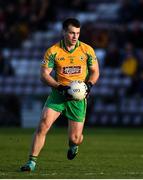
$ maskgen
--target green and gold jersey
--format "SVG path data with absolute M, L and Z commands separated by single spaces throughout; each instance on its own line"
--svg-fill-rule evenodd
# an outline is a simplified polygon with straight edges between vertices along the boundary
M 41 66 L 52 68 L 55 70 L 56 75 L 56 79 L 60 84 L 64 85 L 68 85 L 71 81 L 76 80 L 86 81 L 85 80 L 88 75 L 88 68 L 96 63 L 97 63 L 97 61 L 95 53 L 92 47 L 80 41 L 78 41 L 74 49 L 70 51 L 67 51 L 63 40 L 62 40 L 51 47 L 45 52 L 44 59 L 41 64 Z

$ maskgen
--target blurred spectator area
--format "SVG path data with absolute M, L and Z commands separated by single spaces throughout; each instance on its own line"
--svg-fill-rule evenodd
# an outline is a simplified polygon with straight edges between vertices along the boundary
M 28 127 L 33 125 L 35 120 L 41 111 L 43 103 L 43 97 L 49 96 L 50 88 L 40 82 L 40 66 L 45 50 L 53 44 L 60 40 L 61 36 L 61 22 L 67 17 L 76 17 L 81 21 L 82 25 L 80 40 L 91 45 L 95 50 L 100 66 L 100 76 L 99 80 L 92 90 L 88 105 L 87 122 L 88 125 L 143 125 L 143 113 L 142 109 L 143 105 L 143 75 L 142 71 L 143 67 L 143 17 L 142 13 L 143 7 L 143 0 L 139 0 L 135 1 L 131 0 L 75 0 L 71 1 L 63 0 L 58 1 L 44 0 L 20 0 L 6 1 L 0 0 L 0 49 L 6 63 L 6 67 L 10 66 L 13 70 L 13 74 L 0 75 L 0 95 L 6 97 L 13 95 L 17 100 L 19 109 L 21 116 L 18 114 L 17 118 L 22 119 L 22 123 L 18 122 L 24 127 Z M 1 112 L 4 112 L 4 103 L 0 107 Z M 29 124 L 24 120 L 29 119 Z M 13 120 L 18 123 L 17 120 Z

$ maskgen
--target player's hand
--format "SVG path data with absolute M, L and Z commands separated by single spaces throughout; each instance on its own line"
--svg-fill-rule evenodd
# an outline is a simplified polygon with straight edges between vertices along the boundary
M 85 83 L 87 87 L 87 93 L 86 97 L 88 97 L 90 92 L 93 85 L 91 82 L 87 82 Z
M 58 90 L 60 94 L 65 96 L 66 100 L 73 100 L 73 97 L 68 93 L 68 89 L 70 89 L 70 87 L 68 86 L 59 85 L 57 88 L 57 90 Z

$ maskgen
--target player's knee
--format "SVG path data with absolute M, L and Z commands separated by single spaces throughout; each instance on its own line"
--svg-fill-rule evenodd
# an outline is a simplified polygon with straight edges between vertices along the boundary
M 47 123 L 45 119 L 42 119 L 42 120 L 39 125 L 37 130 L 38 132 L 38 133 L 42 134 L 46 134 L 50 127 L 50 124 Z
M 75 134 L 71 136 L 70 141 L 75 144 L 78 145 L 82 143 L 83 139 L 83 135 L 77 135 Z

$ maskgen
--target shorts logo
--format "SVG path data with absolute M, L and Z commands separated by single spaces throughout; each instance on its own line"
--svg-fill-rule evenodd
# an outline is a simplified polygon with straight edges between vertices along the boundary
M 70 66 L 66 67 L 63 67 L 63 74 L 80 74 L 81 72 L 81 66 Z

